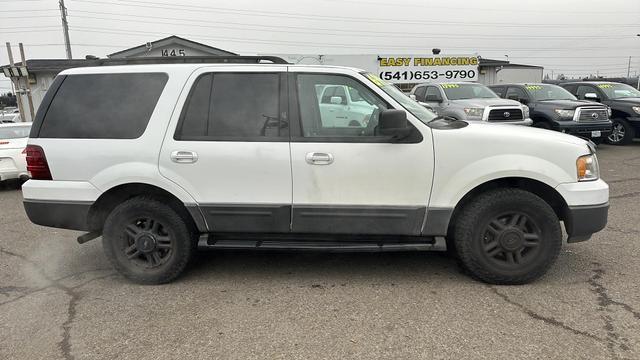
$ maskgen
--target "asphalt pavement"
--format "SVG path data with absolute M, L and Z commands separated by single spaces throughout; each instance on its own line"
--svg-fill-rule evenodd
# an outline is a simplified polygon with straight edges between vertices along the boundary
M 510 359 L 522 358 L 595 359 L 640 359 L 640 162 L 640 141 L 625 147 L 600 146 L 598 152 L 602 176 L 612 186 L 608 227 L 587 242 L 565 245 L 558 260 L 546 276 L 532 284 L 521 286 L 492 286 L 472 280 L 460 271 L 454 260 L 441 253 L 371 253 L 347 254 L 263 252 L 209 252 L 200 254 L 185 274 L 173 283 L 160 286 L 142 286 L 130 283 L 113 271 L 104 256 L 100 239 L 79 246 L 75 240 L 79 233 L 31 225 L 22 208 L 20 191 L 5 185 L 0 188 L 0 359 L 172 359 L 176 358 L 221 359 Z

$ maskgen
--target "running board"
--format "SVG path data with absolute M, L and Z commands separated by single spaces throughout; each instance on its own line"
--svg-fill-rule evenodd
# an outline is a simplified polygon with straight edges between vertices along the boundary
M 378 239 L 364 240 L 335 240 L 327 240 L 311 239 L 306 236 L 300 239 L 272 238 L 257 239 L 250 235 L 243 238 L 239 237 L 229 238 L 226 236 L 219 236 L 207 234 L 202 234 L 198 244 L 199 249 L 224 249 L 279 250 L 314 251 L 337 252 L 381 252 L 404 251 L 442 251 L 446 250 L 446 242 L 444 237 L 411 237 L 411 240 L 397 240 L 397 239 L 382 241 Z

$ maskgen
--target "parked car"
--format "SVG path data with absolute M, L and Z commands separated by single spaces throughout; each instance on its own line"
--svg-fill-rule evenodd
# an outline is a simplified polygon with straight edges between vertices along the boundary
M 607 143 L 615 145 L 623 145 L 628 144 L 636 137 L 640 137 L 640 91 L 628 85 L 614 82 L 569 82 L 560 85 L 580 99 L 598 102 L 606 105 L 612 109 L 611 120 L 613 124 L 613 129 L 607 138 Z
M 366 127 L 370 116 L 375 108 L 375 106 L 369 103 L 360 96 L 357 90 L 344 85 L 330 85 L 321 84 L 317 85 L 319 97 L 319 105 L 321 114 L 322 126 L 326 128 L 336 127 Z
M 609 118 L 609 109 L 605 106 L 591 102 L 578 99 L 560 86 L 549 84 L 500 84 L 489 87 L 501 97 L 516 100 L 529 106 L 534 127 L 554 130 L 588 139 L 597 144 L 601 143 L 611 132 L 612 124 Z
M 0 181 L 4 181 L 12 179 L 19 179 L 24 181 L 29 178 L 29 174 L 27 168 L 25 150 L 29 134 L 31 127 L 31 123 L 18 123 L 14 124 L 0 124 Z
M 519 126 L 500 126 L 440 118 L 373 74 L 350 68 L 288 64 L 276 57 L 273 64 L 258 63 L 263 57 L 242 58 L 247 63 L 146 65 L 68 69 L 60 73 L 50 87 L 37 113 L 27 148 L 27 164 L 33 178 L 23 186 L 24 206 L 30 221 L 40 225 L 86 231 L 78 240 L 80 244 L 100 236 L 106 256 L 122 275 L 138 283 L 157 284 L 174 280 L 183 270 L 199 246 L 214 249 L 306 249 L 346 251 L 455 250 L 465 268 L 477 278 L 491 283 L 518 284 L 532 281 L 544 274 L 559 254 L 563 239 L 560 222 L 564 222 L 569 242 L 584 241 L 607 224 L 608 185 L 600 179 L 594 145 L 576 137 Z M 324 127 L 320 90 L 330 86 L 345 86 L 373 108 L 366 127 Z
M 20 114 L 18 109 L 12 108 L 6 108 L 2 110 L 0 110 L 0 123 L 12 123 L 19 122 L 20 120 Z
M 481 84 L 464 82 L 454 83 L 428 83 L 416 85 L 410 92 L 410 96 L 423 105 L 435 111 L 438 115 L 451 117 L 459 120 L 476 121 L 483 121 L 493 123 L 525 125 L 531 125 L 532 121 L 529 117 L 529 108 L 513 100 L 503 100 L 487 87 Z

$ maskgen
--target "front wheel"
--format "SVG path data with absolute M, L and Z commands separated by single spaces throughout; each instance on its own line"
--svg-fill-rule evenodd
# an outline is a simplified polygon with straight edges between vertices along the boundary
M 467 203 L 460 213 L 454 226 L 454 240 L 458 256 L 464 268 L 474 277 L 491 284 L 522 284 L 530 282 L 542 276 L 553 263 L 559 254 L 562 243 L 562 235 L 559 221 L 554 211 L 544 200 L 529 192 L 518 189 L 497 189 L 483 194 Z
M 103 231 L 103 246 L 106 256 L 115 268 L 128 279 L 141 284 L 159 284 L 171 281 L 177 277 L 184 269 L 196 250 L 195 234 L 190 225 L 184 218 L 168 205 L 156 199 L 144 197 L 137 197 L 128 200 L 117 206 L 106 219 Z
M 635 136 L 635 129 L 626 121 L 622 119 L 612 119 L 612 131 L 607 138 L 607 143 L 614 145 L 625 145 L 631 143 L 631 142 Z

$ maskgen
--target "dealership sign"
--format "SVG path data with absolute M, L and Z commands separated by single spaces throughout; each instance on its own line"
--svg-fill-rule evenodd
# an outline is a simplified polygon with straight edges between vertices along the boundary
M 414 56 L 402 55 L 383 55 L 377 57 L 378 69 L 377 74 L 384 80 L 394 83 L 444 82 L 459 81 L 477 81 L 478 77 L 478 68 L 479 60 L 477 56 L 455 55 L 436 55 L 428 56 L 418 55 Z

